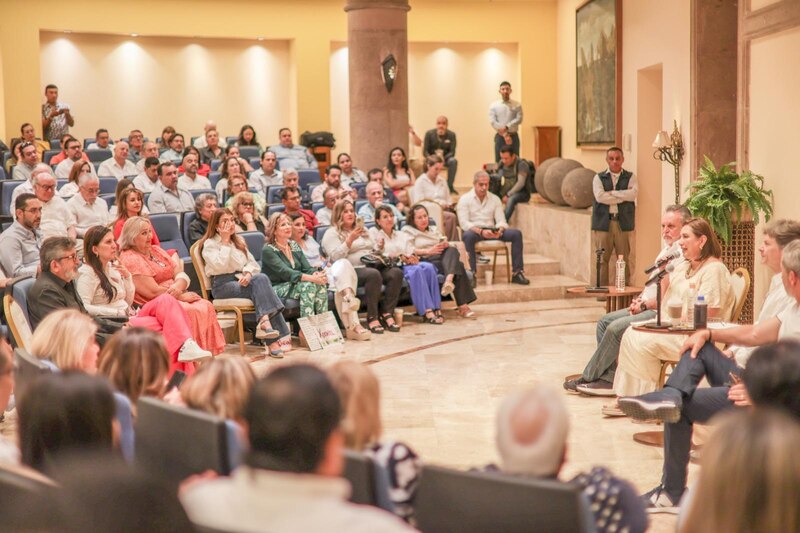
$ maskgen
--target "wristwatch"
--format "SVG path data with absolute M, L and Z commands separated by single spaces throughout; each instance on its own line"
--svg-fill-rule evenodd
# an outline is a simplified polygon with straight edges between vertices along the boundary
M 642 301 L 640 305 L 641 312 L 647 310 L 647 306 L 646 301 Z

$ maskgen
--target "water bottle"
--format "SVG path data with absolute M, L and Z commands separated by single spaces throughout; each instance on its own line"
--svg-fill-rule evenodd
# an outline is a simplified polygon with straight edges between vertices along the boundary
M 694 305 L 697 297 L 696 292 L 696 287 L 695 283 L 691 283 L 689 290 L 684 297 L 685 318 L 684 325 L 691 328 L 694 324 Z
M 616 262 L 616 291 L 624 291 L 626 287 L 625 270 L 626 272 L 626 264 L 623 258 L 623 255 L 618 255 L 618 258 Z
M 694 329 L 705 329 L 707 326 L 707 317 L 708 307 L 703 295 L 699 295 L 696 300 L 694 307 L 694 314 L 693 321 Z

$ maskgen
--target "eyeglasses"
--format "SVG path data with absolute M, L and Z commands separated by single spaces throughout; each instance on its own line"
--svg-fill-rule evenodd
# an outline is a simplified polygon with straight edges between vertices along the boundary
M 54 185 L 46 185 L 38 184 L 37 182 L 36 186 L 46 191 L 50 191 L 55 190 L 56 186 Z
M 93 194 L 99 194 L 100 190 L 98 186 L 98 188 L 89 188 L 81 187 L 82 189 L 88 193 Z
M 77 253 L 73 253 L 72 255 L 65 256 L 55 259 L 58 261 L 66 260 L 68 259 L 74 262 L 78 262 L 78 258 Z
M 252 202 L 243 202 L 239 205 L 241 205 L 244 207 L 250 207 L 250 208 L 254 207 L 254 203 Z

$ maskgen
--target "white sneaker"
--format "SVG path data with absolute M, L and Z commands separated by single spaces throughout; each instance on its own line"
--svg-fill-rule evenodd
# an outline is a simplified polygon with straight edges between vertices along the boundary
M 212 353 L 201 348 L 194 340 L 190 338 L 185 341 L 180 350 L 178 356 L 178 362 L 190 362 L 210 358 L 212 357 Z

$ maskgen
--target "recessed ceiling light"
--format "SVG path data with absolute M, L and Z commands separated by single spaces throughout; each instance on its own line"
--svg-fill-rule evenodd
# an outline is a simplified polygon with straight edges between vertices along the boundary
M 266 38 L 262 36 L 258 36 L 257 39 L 259 41 L 264 41 L 265 39 Z
M 130 36 L 135 38 L 139 36 L 139 34 L 137 33 L 131 33 Z

